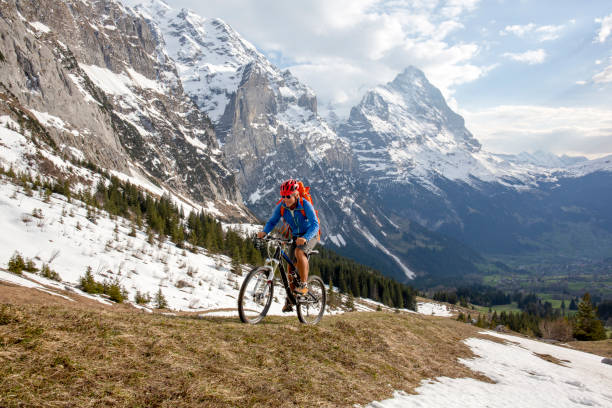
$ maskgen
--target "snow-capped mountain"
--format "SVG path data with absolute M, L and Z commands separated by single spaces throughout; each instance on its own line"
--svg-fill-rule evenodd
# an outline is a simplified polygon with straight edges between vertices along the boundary
M 509 160 L 521 163 L 531 164 L 542 167 L 553 168 L 562 168 L 589 160 L 585 157 L 577 156 L 572 157 L 566 155 L 558 156 L 552 153 L 539 150 L 532 153 L 527 152 L 523 152 L 516 155 L 497 155 L 501 157 L 505 157 Z
M 436 192 L 435 178 L 441 177 L 449 180 L 471 184 L 480 181 L 519 185 L 527 184 L 543 174 L 541 170 L 520 165 L 536 163 L 526 160 L 508 160 L 485 151 L 465 126 L 464 119 L 449 108 L 440 91 L 432 85 L 421 71 L 414 67 L 408 67 L 391 82 L 368 91 L 357 106 L 353 107 L 347 122 L 339 127 L 339 133 L 349 139 L 362 173 L 381 182 L 409 183 L 416 182 Z
M 173 9 L 161 0 L 153 0 L 135 6 L 134 10 L 145 18 L 164 35 L 167 54 L 176 61 L 178 72 L 186 92 L 213 121 L 219 141 L 231 165 L 238 170 L 242 183 L 241 190 L 250 203 L 270 187 L 262 180 L 260 170 L 269 166 L 270 158 L 265 155 L 286 142 L 290 144 L 298 141 L 301 146 L 288 146 L 288 154 L 274 159 L 296 161 L 294 155 L 309 167 L 315 166 L 322 161 L 332 162 L 343 161 L 348 147 L 317 114 L 316 98 L 312 90 L 300 82 L 288 71 L 282 71 L 274 66 L 246 40 L 220 19 L 201 17 L 185 9 L 179 10 Z M 254 172 L 258 177 L 251 177 Z
M 414 67 L 409 67 L 391 82 L 368 91 L 357 106 L 353 108 L 347 122 L 339 126 L 339 134 L 350 141 L 363 180 L 367 182 L 369 196 L 378 198 L 379 207 L 402 229 L 409 228 L 402 222 L 415 219 L 423 226 L 453 237 L 487 254 L 529 254 L 551 247 L 549 240 L 558 241 L 558 233 L 575 242 L 571 252 L 558 243 L 558 260 L 568 259 L 581 253 L 596 257 L 610 256 L 609 251 L 593 251 L 593 246 L 580 244 L 584 239 L 582 232 L 588 230 L 598 234 L 607 242 L 612 242 L 612 230 L 596 220 L 610 220 L 600 203 L 612 203 L 607 187 L 612 179 L 611 157 L 590 161 L 585 158 L 559 157 L 542 152 L 504 155 L 487 152 L 466 128 L 463 119 L 449 108 L 438 89 L 428 82 L 423 73 Z M 576 217 L 576 212 L 581 214 L 580 221 Z
M 562 156 L 540 151 L 515 155 L 494 154 L 485 150 L 465 126 L 464 119 L 449 108 L 440 91 L 428 81 L 423 72 L 414 67 L 408 67 L 388 84 L 378 86 L 368 91 L 357 106 L 353 107 L 347 122 L 339 126 L 339 134 L 350 141 L 361 171 L 382 181 L 417 183 L 436 189 L 434 180 L 439 177 L 475 186 L 479 182 L 494 182 L 520 189 L 536 186 L 538 182 L 553 180 L 555 176 L 576 174 L 575 168 L 593 168 L 586 158 Z M 603 160 L 603 169 L 610 169 Z
M 238 35 L 222 20 L 214 18 L 204 18 L 186 9 L 174 9 L 161 0 L 152 0 L 148 2 L 135 5 L 134 10 L 153 23 L 163 38 L 166 53 L 174 60 L 185 91 L 194 99 L 202 111 L 206 111 L 213 122 L 217 123 L 223 114 L 231 96 L 238 88 L 241 81 L 243 67 L 255 60 L 271 77 L 277 73 L 273 66 L 257 51 L 255 47 Z

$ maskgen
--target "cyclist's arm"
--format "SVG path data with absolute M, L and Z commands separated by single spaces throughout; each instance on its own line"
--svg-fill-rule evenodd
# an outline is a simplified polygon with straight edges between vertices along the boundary
M 272 231 L 280 219 L 280 210 L 282 203 L 279 203 L 276 207 L 273 213 L 273 214 L 266 224 L 263 230 L 263 232 L 267 234 Z
M 307 241 L 309 241 L 316 236 L 319 230 L 319 223 L 314 209 L 311 203 L 306 200 L 303 201 L 303 206 L 307 216 L 308 220 L 312 220 L 311 224 L 309 228 L 303 236 Z

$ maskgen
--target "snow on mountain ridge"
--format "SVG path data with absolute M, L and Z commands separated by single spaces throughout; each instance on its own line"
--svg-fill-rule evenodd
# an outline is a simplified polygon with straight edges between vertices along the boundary
M 315 93 L 291 74 L 288 70 L 282 71 L 270 63 L 265 56 L 221 19 L 202 17 L 186 9 L 176 10 L 160 0 L 152 0 L 148 2 L 134 6 L 133 10 L 145 18 L 162 33 L 167 54 L 174 60 L 185 91 L 217 126 L 219 133 L 223 134 L 224 124 L 219 123 L 238 88 L 243 85 L 249 76 L 255 73 L 263 75 L 268 80 L 268 84 L 275 96 L 277 111 L 269 113 L 267 118 L 253 122 L 253 126 L 260 126 L 258 122 L 268 123 L 270 132 L 278 134 L 281 138 L 289 134 L 282 130 L 288 130 L 298 135 L 304 142 L 313 162 L 318 162 L 328 150 L 338 143 L 344 144 L 344 148 L 348 147 L 317 114 Z
M 163 34 L 168 55 L 175 60 L 185 90 L 196 102 L 201 109 L 207 113 L 213 122 L 217 122 L 223 114 L 232 93 L 236 91 L 241 81 L 244 67 L 253 61 L 275 82 L 283 81 L 282 73 L 277 69 L 250 43 L 244 39 L 222 20 L 217 18 L 204 18 L 186 9 L 176 10 L 159 0 L 152 0 L 147 3 L 136 5 L 134 10 L 160 29 Z
M 408 67 L 393 80 L 385 85 L 379 85 L 366 93 L 359 104 L 353 108 L 348 121 L 340 126 L 340 134 L 350 140 L 361 169 L 374 175 L 380 179 L 408 183 L 414 180 L 435 192 L 437 188 L 432 180 L 439 177 L 474 185 L 480 181 L 497 183 L 520 190 L 534 186 L 541 181 L 554 181 L 555 176 L 577 174 L 569 168 L 581 162 L 581 158 L 560 157 L 540 151 L 533 154 L 508 155 L 494 154 L 483 149 L 477 139 L 466 129 L 464 119 L 448 107 L 440 91 L 432 85 L 421 71 L 414 67 Z M 583 170 L 593 168 L 584 165 Z

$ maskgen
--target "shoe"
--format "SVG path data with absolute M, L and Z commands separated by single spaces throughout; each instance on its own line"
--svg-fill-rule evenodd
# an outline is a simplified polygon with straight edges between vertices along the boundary
M 282 309 L 282 312 L 285 313 L 292 312 L 293 310 L 293 306 L 289 298 L 286 298 L 286 300 L 285 304 Z
M 303 296 L 307 294 L 308 292 L 307 284 L 304 282 L 300 282 L 296 287 L 294 290 L 294 292 L 295 294 Z

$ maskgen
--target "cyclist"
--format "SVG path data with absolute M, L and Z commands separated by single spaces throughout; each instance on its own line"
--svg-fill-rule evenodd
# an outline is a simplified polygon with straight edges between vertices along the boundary
M 300 282 L 290 282 L 291 289 L 298 295 L 304 295 L 308 293 L 307 282 L 309 270 L 308 257 L 305 255 L 314 248 L 318 241 L 319 223 L 314 209 L 311 203 L 306 200 L 300 200 L 300 194 L 298 190 L 298 181 L 290 179 L 283 182 L 280 187 L 281 202 L 276 206 L 272 215 L 261 232 L 258 233 L 258 238 L 262 238 L 272 231 L 280 219 L 282 212 L 282 217 L 289 227 L 294 238 L 294 241 L 289 251 L 289 255 L 291 259 L 296 261 Z M 287 312 L 292 311 L 292 305 L 288 297 L 282 311 Z

